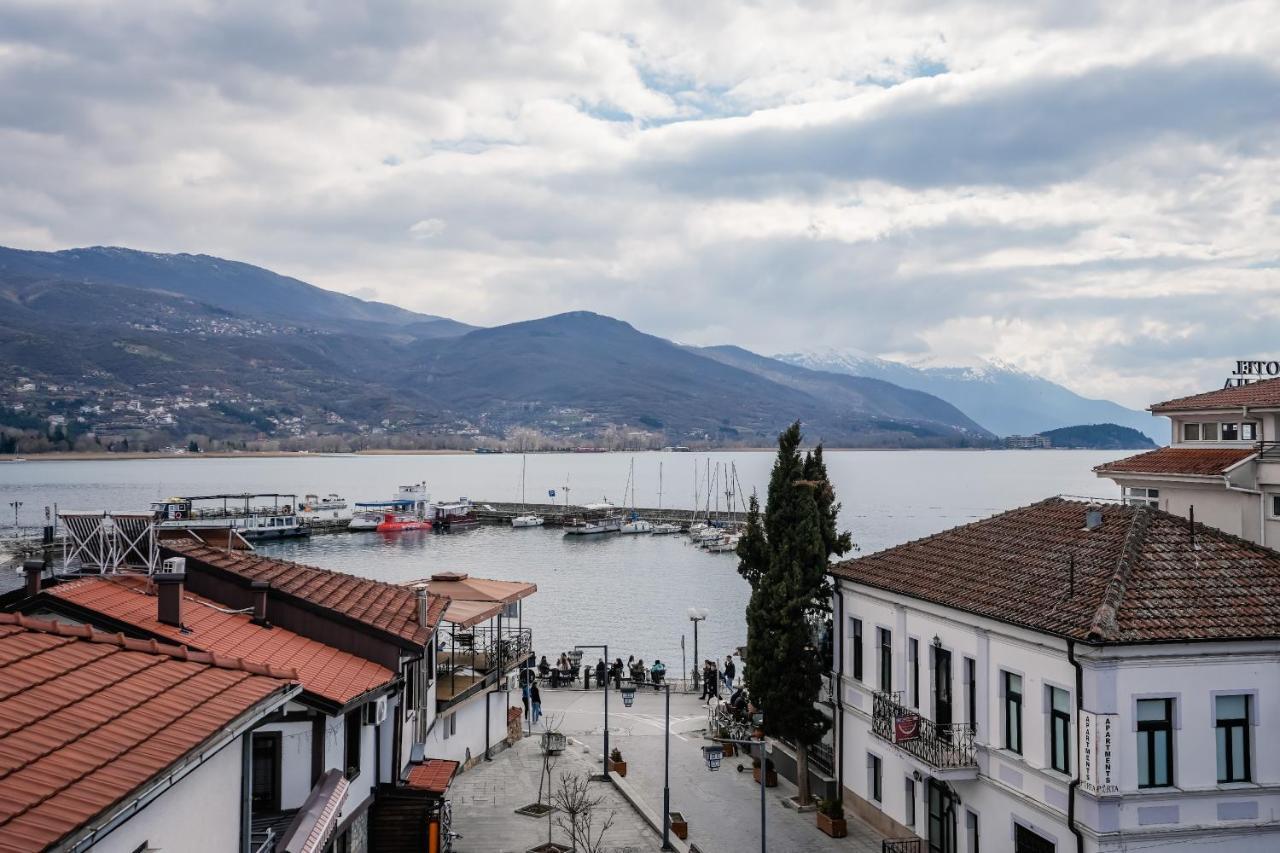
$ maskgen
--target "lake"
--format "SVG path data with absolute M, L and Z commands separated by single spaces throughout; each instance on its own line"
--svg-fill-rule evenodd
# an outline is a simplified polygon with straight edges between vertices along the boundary
M 683 636 L 688 661 L 694 661 L 692 628 L 685 611 L 693 605 L 710 611 L 699 629 L 700 656 L 722 656 L 745 641 L 744 611 L 749 589 L 737 574 L 733 555 L 702 552 L 678 536 L 563 537 L 557 529 L 484 527 L 463 533 L 338 534 L 260 546 L 263 553 L 398 583 L 447 570 L 487 577 L 533 581 L 540 591 L 525 603 L 526 624 L 533 626 L 537 649 L 551 657 L 576 643 L 609 643 L 611 655 L 679 663 Z M 520 455 L 430 455 L 330 456 L 308 455 L 283 458 L 186 458 L 34 461 L 0 464 L 0 512 L 19 500 L 21 524 L 40 524 L 45 506 L 82 510 L 145 510 L 150 501 L 172 495 L 254 491 L 340 494 L 354 501 L 390 498 L 399 485 L 425 480 L 435 498 L 469 497 L 479 502 L 520 500 Z M 1091 468 L 1127 452 L 1049 451 L 828 451 L 826 463 L 842 506 L 841 522 L 864 554 L 1058 494 L 1116 497 L 1118 487 L 1093 475 Z M 634 459 L 638 505 L 658 506 L 660 463 L 663 507 L 692 507 L 696 464 L 699 494 L 705 496 L 705 466 L 736 467 L 742 493 L 766 489 L 774 454 L 764 452 L 654 453 L 633 454 L 535 454 L 527 456 L 527 493 L 530 501 L 546 501 L 550 488 L 563 500 L 565 485 L 574 504 L 607 498 L 619 504 Z

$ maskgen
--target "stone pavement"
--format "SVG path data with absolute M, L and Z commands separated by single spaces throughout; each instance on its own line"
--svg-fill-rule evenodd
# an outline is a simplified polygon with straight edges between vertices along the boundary
M 760 849 L 760 788 L 752 779 L 750 758 L 726 758 L 718 772 L 707 771 L 703 758 L 701 731 L 706 725 L 706 707 L 694 695 L 671 693 L 671 757 L 670 780 L 672 810 L 682 812 L 689 824 L 689 842 L 705 853 L 752 853 Z M 626 710 L 617 691 L 610 693 L 610 747 L 620 749 L 628 766 L 627 780 L 655 814 L 661 814 L 663 784 L 664 695 L 641 689 L 632 708 Z M 843 853 L 880 853 L 882 836 L 847 813 L 849 837 L 834 840 L 817 829 L 813 813 L 799 813 L 783 805 L 783 800 L 796 794 L 795 787 L 781 778 L 777 787 L 766 789 L 766 832 L 768 853 L 808 853 L 812 851 Z M 547 690 L 542 691 L 544 713 L 563 715 L 562 732 L 584 741 L 591 748 L 598 772 L 603 728 L 603 698 L 600 691 Z
M 454 853 L 520 853 L 547 840 L 547 818 L 534 818 L 514 814 L 515 809 L 537 801 L 543 760 L 537 735 L 522 740 L 514 746 L 495 755 L 492 762 L 482 762 L 456 777 L 449 794 L 453 811 L 453 830 L 463 836 L 454 842 Z M 662 849 L 660 839 L 609 782 L 592 782 L 593 796 L 603 796 L 605 813 L 615 812 L 614 824 L 604 836 L 604 850 L 608 853 L 648 853 Z M 553 768 L 553 783 L 557 783 L 562 773 L 600 773 L 599 762 L 592 763 L 582 744 L 571 742 Z M 552 840 L 567 845 L 566 833 L 553 827 Z

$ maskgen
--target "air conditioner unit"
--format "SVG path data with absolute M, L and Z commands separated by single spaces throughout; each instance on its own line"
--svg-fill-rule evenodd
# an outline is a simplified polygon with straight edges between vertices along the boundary
M 166 573 L 174 573 L 185 574 L 185 566 L 186 562 L 185 558 L 179 557 L 165 559 L 162 564 L 162 571 Z
M 386 720 L 388 712 L 388 698 L 384 696 L 363 705 L 362 719 L 362 723 L 366 725 L 378 725 Z

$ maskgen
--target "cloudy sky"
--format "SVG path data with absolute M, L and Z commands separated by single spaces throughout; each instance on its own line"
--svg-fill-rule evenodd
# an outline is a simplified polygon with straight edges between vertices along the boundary
M 1136 405 L 1220 384 L 1236 358 L 1280 358 L 1280 15 L 1274 2 L 877 2 L 466 3 L 226 2 L 175 0 L 0 0 L 0 244 L 43 250 L 97 244 L 214 254 L 260 264 L 319 285 L 484 325 L 582 308 L 622 317 L 644 330 L 691 343 L 737 343 L 765 353 L 830 346 L 944 364 L 999 358 L 1089 393 Z

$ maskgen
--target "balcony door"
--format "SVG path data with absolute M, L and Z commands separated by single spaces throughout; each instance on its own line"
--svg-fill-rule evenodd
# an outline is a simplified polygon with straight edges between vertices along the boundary
M 928 783 L 928 801 L 929 805 L 928 826 L 928 853 L 956 853 L 956 816 L 954 796 L 948 788 L 930 779 Z
M 951 653 L 947 650 L 935 646 L 934 651 L 934 671 L 933 675 L 934 695 L 934 720 L 938 727 L 938 736 L 949 743 L 951 736 L 950 726 L 953 720 L 953 697 Z

